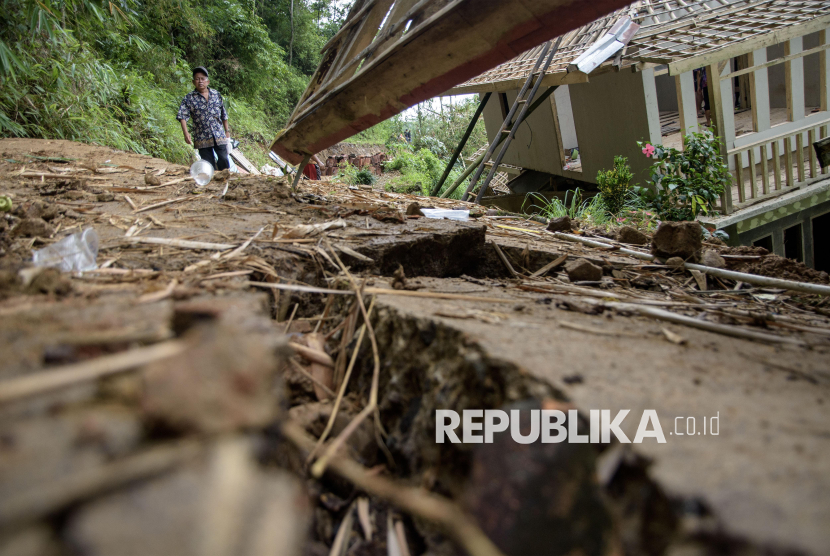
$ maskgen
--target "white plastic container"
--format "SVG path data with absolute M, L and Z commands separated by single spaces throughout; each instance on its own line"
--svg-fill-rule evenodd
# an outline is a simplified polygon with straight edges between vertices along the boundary
M 214 168 L 210 163 L 204 160 L 200 160 L 193 163 L 190 169 L 190 174 L 199 186 L 205 186 L 210 182 L 214 174 Z
M 439 209 L 430 209 L 422 208 L 421 210 L 426 218 L 441 219 L 446 219 L 462 221 L 469 221 L 469 210 Z
M 88 228 L 80 232 L 70 235 L 57 242 L 42 249 L 33 252 L 33 261 L 36 266 L 47 267 L 56 267 L 65 272 L 80 272 L 93 270 L 97 268 L 97 257 L 99 245 L 99 237 L 93 228 Z

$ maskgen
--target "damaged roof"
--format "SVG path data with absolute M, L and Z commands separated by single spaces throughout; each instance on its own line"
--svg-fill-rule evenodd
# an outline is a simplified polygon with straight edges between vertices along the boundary
M 588 74 L 578 70 L 573 64 L 607 41 L 607 35 L 618 33 L 620 24 L 629 22 L 639 28 L 617 58 L 613 51 L 594 71 L 601 72 L 642 63 L 668 64 L 670 74 L 674 75 L 737 55 L 731 47 L 743 42 L 743 51 L 767 46 L 830 26 L 830 0 L 793 1 L 789 0 L 667 0 L 661 1 L 639 0 L 628 6 L 563 35 L 562 42 L 542 84 L 549 86 L 588 81 Z M 544 46 L 540 45 L 450 90 L 447 94 L 454 94 L 510 90 L 522 85 Z

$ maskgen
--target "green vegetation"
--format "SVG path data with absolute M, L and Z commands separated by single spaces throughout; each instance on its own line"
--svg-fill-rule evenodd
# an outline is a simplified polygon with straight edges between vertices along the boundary
M 720 154 L 720 140 L 709 131 L 701 133 L 693 133 L 684 137 L 684 148 L 682 152 L 675 149 L 652 145 L 648 142 L 638 142 L 646 156 L 653 157 L 656 161 L 651 168 L 651 180 L 655 189 L 636 188 L 644 203 L 658 213 L 663 220 L 693 220 L 699 214 L 711 214 L 713 205 L 726 187 L 731 187 L 732 177 Z
M 91 142 L 188 164 L 192 149 L 184 142 L 175 114 L 181 99 L 191 88 L 191 67 L 204 64 L 211 73 L 211 87 L 220 91 L 225 99 L 233 137 L 241 141 L 243 149 L 257 166 L 267 162 L 265 147 L 283 125 L 319 61 L 319 48 L 337 31 L 346 8 L 333 0 L 126 0 L 114 2 L 95 0 L 2 0 L 4 24 L 0 29 L 0 136 L 59 138 Z
M 335 177 L 340 181 L 342 181 L 350 185 L 372 185 L 377 181 L 377 177 L 372 172 L 369 168 L 365 168 L 359 169 L 355 166 L 347 163 L 344 168 L 339 170 Z
M 624 206 L 630 189 L 630 183 L 634 175 L 628 163 L 628 158 L 621 156 L 614 156 L 614 168 L 606 171 L 599 171 L 597 175 L 598 186 L 607 211 L 612 215 L 618 215 Z
M 537 193 L 528 194 L 527 200 L 532 202 L 530 209 L 534 209 L 545 218 L 551 219 L 567 216 L 572 219 L 577 219 L 596 226 L 606 227 L 614 221 L 606 206 L 602 194 L 597 194 L 587 199 L 583 199 L 583 192 L 578 188 L 572 191 L 567 191 L 563 201 L 556 197 L 549 201 L 543 196 Z

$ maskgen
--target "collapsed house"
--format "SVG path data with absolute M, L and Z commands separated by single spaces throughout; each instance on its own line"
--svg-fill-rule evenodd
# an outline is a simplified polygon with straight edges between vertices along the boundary
M 820 169 L 812 144 L 828 136 L 830 60 L 827 55 L 830 1 L 678 1 L 652 2 L 646 0 L 637 2 L 564 35 L 540 86 L 556 88 L 549 101 L 537 106 L 518 129 L 498 168 L 515 174 L 507 187 L 522 200 L 527 192 L 595 188 L 597 171 L 611 167 L 615 155 L 626 155 L 638 181 L 645 185 L 652 160 L 641 154 L 638 141 L 682 149 L 682 135 L 700 130 L 705 119 L 697 113 L 693 71 L 706 71 L 712 123 L 724 142 L 721 152 L 736 179 L 732 189 L 725 191 L 716 209 L 723 215 L 706 222 L 729 233 L 737 243 L 758 245 L 821 270 L 830 270 L 830 256 L 814 246 L 830 234 L 830 181 L 827 168 Z M 538 46 L 450 90 L 446 94 L 477 93 L 489 99 L 483 110 L 489 141 L 494 142 L 544 46 Z

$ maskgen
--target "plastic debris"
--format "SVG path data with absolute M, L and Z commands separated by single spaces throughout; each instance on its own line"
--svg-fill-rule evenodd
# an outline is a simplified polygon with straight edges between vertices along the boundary
M 193 163 L 190 169 L 190 174 L 194 179 L 198 185 L 203 186 L 207 185 L 211 180 L 214 174 L 214 168 L 208 161 L 200 160 Z
M 462 221 L 469 221 L 470 210 L 433 209 L 421 208 L 421 212 L 428 218 L 439 219 L 446 219 Z
M 99 243 L 99 237 L 93 228 L 88 228 L 80 232 L 70 235 L 57 242 L 42 249 L 33 252 L 33 261 L 36 266 L 43 267 L 55 267 L 65 272 L 80 272 L 93 270 L 97 268 L 97 258 Z
M 0 212 L 10 212 L 13 207 L 12 199 L 7 196 L 0 196 Z

